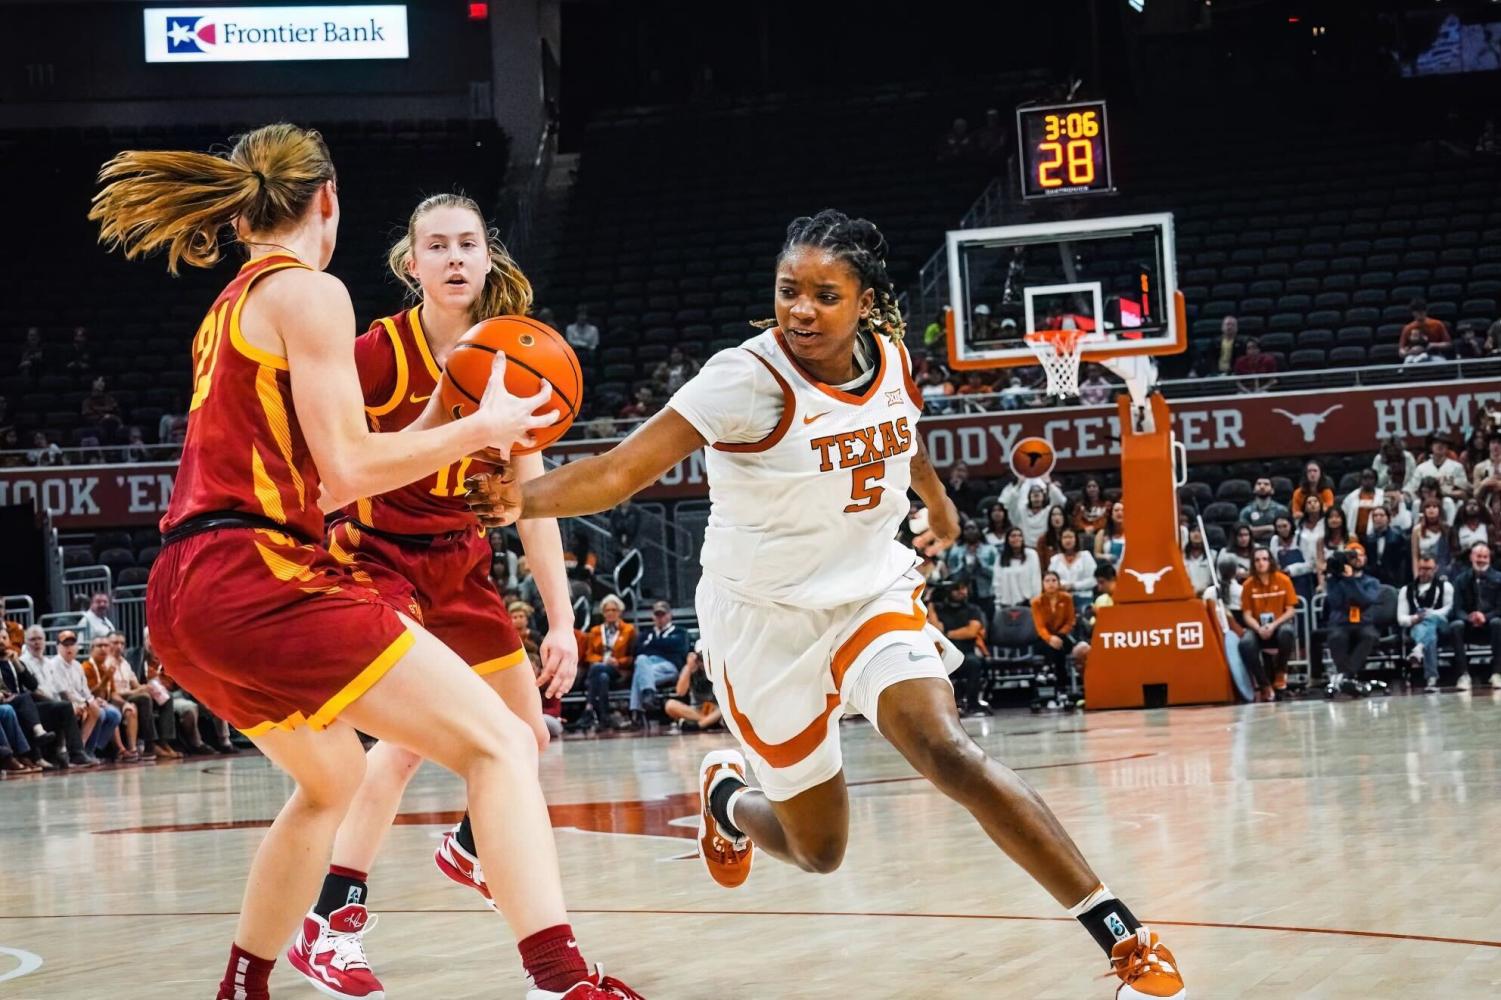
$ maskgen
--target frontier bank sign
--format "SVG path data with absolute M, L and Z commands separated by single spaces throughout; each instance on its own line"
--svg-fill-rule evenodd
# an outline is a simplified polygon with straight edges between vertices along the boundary
M 346 5 L 238 7 L 184 7 L 150 8 L 143 11 L 146 62 L 156 63 L 374 59 L 404 59 L 408 57 L 406 5 Z

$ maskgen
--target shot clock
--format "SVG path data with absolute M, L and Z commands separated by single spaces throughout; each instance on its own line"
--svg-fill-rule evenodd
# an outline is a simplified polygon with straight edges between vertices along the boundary
M 1022 196 L 1027 199 L 1114 192 L 1109 155 L 1107 112 L 1105 101 L 1088 101 L 1060 105 L 1026 106 L 1017 108 Z

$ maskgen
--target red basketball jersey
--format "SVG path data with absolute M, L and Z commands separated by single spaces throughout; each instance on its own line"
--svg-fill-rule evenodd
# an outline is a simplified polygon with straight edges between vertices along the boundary
M 422 415 L 442 373 L 432 355 L 420 320 L 420 306 L 377 320 L 356 342 L 356 357 L 370 425 L 376 431 L 398 431 Z M 469 475 L 492 471 L 494 466 L 467 457 L 400 489 L 370 498 L 361 498 L 344 513 L 378 530 L 403 534 L 438 534 L 475 527 L 478 522 L 464 501 L 464 480 Z
M 273 254 L 248 261 L 218 297 L 199 328 L 193 342 L 193 386 L 186 437 L 169 508 L 159 525 L 164 532 L 194 516 L 218 512 L 245 512 L 269 518 L 306 539 L 322 539 L 324 518 L 318 507 L 319 477 L 294 412 L 287 361 L 246 342 L 240 328 L 240 315 L 256 282 L 263 276 L 282 269 L 308 267 L 291 255 Z

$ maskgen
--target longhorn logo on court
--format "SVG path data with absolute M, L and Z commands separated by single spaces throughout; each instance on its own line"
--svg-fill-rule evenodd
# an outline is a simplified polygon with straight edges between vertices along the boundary
M 1315 443 L 1317 428 L 1331 415 L 1342 408 L 1343 404 L 1336 404 L 1320 413 L 1305 413 L 1295 414 L 1280 408 L 1273 408 L 1272 412 L 1285 417 L 1302 431 L 1304 443 Z

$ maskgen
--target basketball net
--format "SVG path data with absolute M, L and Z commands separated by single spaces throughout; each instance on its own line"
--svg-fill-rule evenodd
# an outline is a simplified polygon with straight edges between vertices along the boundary
M 1028 346 L 1032 349 L 1045 373 L 1047 395 L 1073 397 L 1079 395 L 1079 377 L 1082 348 L 1088 332 L 1080 329 L 1045 329 L 1026 333 L 1024 338 Z

